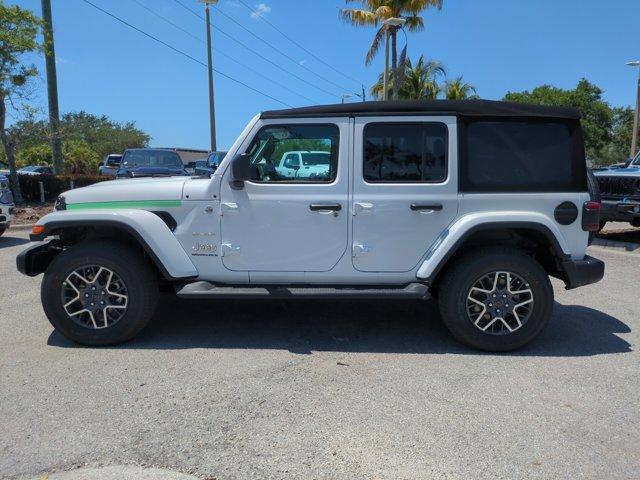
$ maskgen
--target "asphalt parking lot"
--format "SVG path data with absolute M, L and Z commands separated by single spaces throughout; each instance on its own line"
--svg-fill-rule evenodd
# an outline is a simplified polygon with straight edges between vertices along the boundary
M 261 301 L 205 303 L 163 298 L 155 321 L 133 342 L 114 348 L 78 348 L 54 332 L 44 316 L 39 301 L 39 278 L 26 278 L 15 272 L 15 255 L 26 246 L 26 234 L 9 232 L 0 241 L 0 478 L 37 478 L 48 472 L 100 466 L 136 465 L 160 467 L 220 480 L 256 478 L 327 479 L 511 479 L 515 478 L 628 479 L 640 477 L 640 355 L 637 347 L 640 335 L 640 254 L 593 246 L 590 253 L 607 261 L 607 275 L 602 283 L 567 292 L 555 281 L 556 303 L 551 324 L 535 344 L 519 352 L 501 355 L 483 354 L 460 347 L 442 326 L 432 303 L 298 301 L 293 303 Z

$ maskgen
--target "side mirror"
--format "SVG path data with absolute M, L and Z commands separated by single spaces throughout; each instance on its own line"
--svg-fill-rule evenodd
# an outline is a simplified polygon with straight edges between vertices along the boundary
M 231 167 L 232 173 L 232 179 L 230 182 L 231 187 L 238 190 L 244 188 L 244 181 L 251 179 L 251 155 L 247 154 L 239 154 L 233 159 Z

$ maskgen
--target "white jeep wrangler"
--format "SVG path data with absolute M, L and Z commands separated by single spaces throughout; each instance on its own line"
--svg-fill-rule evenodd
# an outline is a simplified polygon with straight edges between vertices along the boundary
M 31 240 L 48 241 L 31 246 L 16 259 L 20 272 L 32 276 L 44 272 L 41 295 L 45 312 L 55 329 L 80 344 L 98 345 L 122 342 L 135 336 L 153 316 L 159 288 L 171 286 L 180 298 L 316 298 L 320 297 L 438 299 L 444 322 L 459 341 L 481 350 L 504 351 L 519 348 L 538 335 L 550 319 L 554 301 L 549 275 L 562 279 L 568 289 L 599 281 L 604 273 L 604 263 L 586 255 L 589 233 L 599 227 L 599 204 L 589 194 L 579 112 L 571 109 L 478 101 L 379 102 L 309 107 L 261 113 L 248 124 L 212 177 L 179 177 L 105 182 L 64 193 L 57 201 L 55 212 L 42 218 L 33 229 Z M 328 175 L 320 177 L 282 177 L 276 168 L 286 151 L 324 151 L 329 157 Z

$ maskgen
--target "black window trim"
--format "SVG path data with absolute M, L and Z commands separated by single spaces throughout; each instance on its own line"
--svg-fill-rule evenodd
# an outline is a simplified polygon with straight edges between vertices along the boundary
M 318 123 L 296 122 L 291 122 L 287 123 L 269 123 L 264 125 L 254 134 L 249 143 L 247 148 L 250 148 L 256 138 L 264 130 L 270 128 L 284 128 L 292 126 L 334 127 L 337 131 L 336 154 L 336 162 L 335 177 L 329 181 L 297 181 L 293 180 L 271 181 L 267 181 L 263 182 L 251 180 L 247 180 L 247 182 L 256 185 L 322 185 L 331 186 L 336 184 L 339 178 L 338 173 L 340 166 L 340 144 L 341 138 L 340 125 L 334 122 Z M 245 150 L 245 154 L 250 152 Z
M 450 137 L 449 126 L 446 122 L 441 121 L 427 120 L 422 121 L 417 120 L 415 121 L 377 121 L 367 122 L 364 126 L 362 132 L 362 166 L 361 173 L 363 182 L 368 185 L 392 184 L 413 185 L 422 185 L 427 184 L 438 185 L 447 183 L 449 179 L 449 153 L 450 155 L 449 141 Z M 445 175 L 442 180 L 425 180 L 415 181 L 393 180 L 383 180 L 371 181 L 366 179 L 364 170 L 365 164 L 365 145 L 366 131 L 369 126 L 382 125 L 418 125 L 422 126 L 429 124 L 439 124 L 445 127 L 445 162 L 444 169 Z

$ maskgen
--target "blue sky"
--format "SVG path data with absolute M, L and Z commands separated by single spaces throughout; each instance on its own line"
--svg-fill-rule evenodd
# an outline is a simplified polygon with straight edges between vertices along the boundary
M 636 0 L 615 0 L 605 3 L 593 0 L 444 0 L 444 9 L 425 13 L 426 30 L 408 35 L 410 57 L 422 54 L 445 63 L 449 77 L 462 76 L 475 85 L 482 98 L 499 99 L 508 91 L 530 89 L 544 83 L 570 89 L 583 76 L 605 89 L 605 98 L 613 105 L 632 105 L 635 101 L 635 71 L 624 64 L 640 57 L 640 3 Z M 206 68 L 156 43 L 89 6 L 81 0 L 52 0 L 56 45 L 60 107 L 62 112 L 84 110 L 122 121 L 133 121 L 152 136 L 152 145 L 207 148 L 209 142 Z M 219 8 L 257 36 L 278 48 L 284 56 L 214 10 L 212 23 L 276 64 L 264 61 L 214 29 L 214 62 L 217 69 L 290 105 L 339 102 L 341 93 L 360 90 L 361 85 L 335 72 L 281 36 L 270 26 L 256 17 L 237 0 L 220 0 Z M 344 0 L 243 0 L 314 54 L 366 86 L 367 92 L 384 65 L 382 54 L 367 68 L 363 59 L 373 36 L 374 28 L 355 28 L 344 23 L 337 17 Z M 173 0 L 90 0 L 201 61 L 205 62 L 204 23 Z M 253 114 L 266 109 L 281 108 L 280 104 L 219 75 L 215 76 L 219 148 L 228 148 Z M 34 104 L 45 112 L 47 103 L 43 61 L 36 57 L 32 59 L 41 70 L 41 77 L 35 83 Z M 5 0 L 40 13 L 40 0 Z M 166 23 L 143 8 L 141 4 L 174 22 L 191 35 Z M 180 0 L 201 13 L 204 7 L 195 0 Z M 253 72 L 236 63 L 233 59 L 252 68 Z

